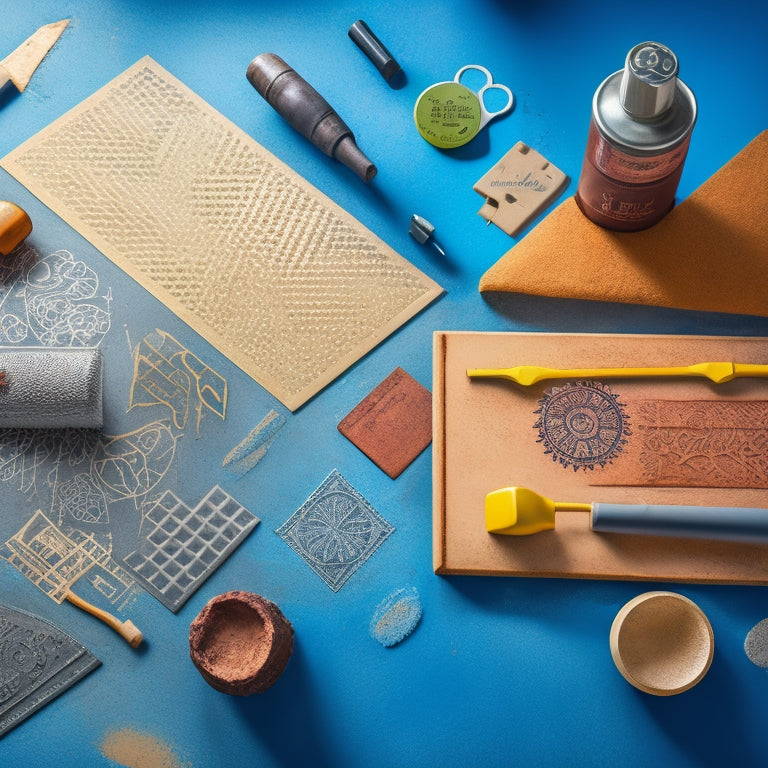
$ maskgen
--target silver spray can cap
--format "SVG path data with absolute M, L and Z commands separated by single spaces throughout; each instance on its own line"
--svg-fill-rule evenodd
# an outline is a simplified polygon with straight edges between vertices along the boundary
M 678 71 L 678 62 L 674 53 L 668 47 L 656 42 L 645 42 L 636 46 L 628 53 L 620 87 L 620 98 L 623 108 L 635 120 L 647 120 L 655 118 L 667 111 L 673 105 Z

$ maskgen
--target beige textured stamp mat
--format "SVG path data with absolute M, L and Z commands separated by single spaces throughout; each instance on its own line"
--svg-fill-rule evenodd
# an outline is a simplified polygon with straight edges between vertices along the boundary
M 442 293 L 443 289 L 147 56 L 1 160 L 0 165 L 109 258 L 293 411 Z

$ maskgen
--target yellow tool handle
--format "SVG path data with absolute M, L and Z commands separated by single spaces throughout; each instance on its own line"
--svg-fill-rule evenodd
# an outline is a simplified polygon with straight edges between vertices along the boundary
M 537 366 L 519 366 L 511 368 L 487 369 L 467 369 L 467 375 L 471 378 L 503 378 L 527 387 L 543 380 L 552 379 L 605 378 L 684 377 L 704 377 L 715 383 L 724 383 L 738 377 L 768 377 L 768 365 L 724 362 L 709 362 L 689 366 L 675 367 L 631 367 L 609 368 L 559 369 Z
M 107 612 L 100 609 L 84 600 L 69 590 L 65 596 L 67 600 L 79 608 L 101 620 L 123 637 L 132 647 L 137 648 L 143 640 L 143 636 L 140 630 L 129 620 L 122 622 L 112 615 Z

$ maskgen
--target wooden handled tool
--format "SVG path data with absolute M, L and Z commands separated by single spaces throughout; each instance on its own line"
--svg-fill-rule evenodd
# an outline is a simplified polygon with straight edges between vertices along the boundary
M 129 620 L 122 622 L 111 614 L 87 602 L 69 590 L 64 597 L 71 603 L 102 621 L 119 634 L 128 642 L 131 647 L 136 648 L 140 645 L 143 639 L 143 633 Z
M 32 232 L 32 223 L 26 212 L 16 205 L 7 201 L 0 201 L 0 255 L 7 256 Z

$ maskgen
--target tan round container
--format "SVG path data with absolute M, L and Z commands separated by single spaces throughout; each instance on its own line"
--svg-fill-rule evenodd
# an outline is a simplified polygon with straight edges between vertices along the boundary
M 622 607 L 615 618 L 610 631 L 610 646 L 613 659 L 618 669 L 627 681 L 640 690 L 654 695 L 665 696 L 681 693 L 696 685 L 709 669 L 714 654 L 714 638 L 711 626 L 706 616 L 696 604 L 685 596 L 673 592 L 655 591 L 639 595 Z

